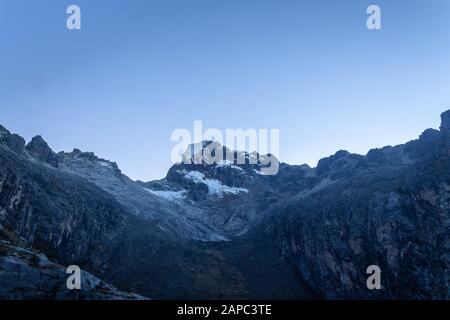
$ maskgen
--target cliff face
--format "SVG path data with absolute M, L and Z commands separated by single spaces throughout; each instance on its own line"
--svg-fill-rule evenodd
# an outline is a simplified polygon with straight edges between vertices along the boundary
M 32 247 L 42 251 L 61 262 L 69 264 L 76 262 L 92 269 L 103 268 L 104 263 L 103 258 L 108 256 L 111 245 L 122 229 L 125 217 L 124 210 L 113 197 L 89 182 L 72 175 L 67 174 L 56 169 L 31 157 L 24 149 L 10 149 L 4 145 L 0 145 L 0 221 L 5 221 Z
M 170 169 L 165 179 L 149 182 L 132 181 L 121 172 L 115 163 L 76 149 L 70 153 L 54 153 L 41 137 L 36 137 L 29 143 L 0 126 L 0 223 L 20 239 L 20 243 L 3 244 L 3 259 L 0 252 L 0 288 L 0 297 L 29 298 L 69 298 L 61 287 L 64 277 L 55 275 L 51 286 L 41 290 L 39 286 L 26 294 L 14 289 L 10 274 L 13 265 L 25 264 L 16 274 L 24 275 L 21 287 L 28 281 L 36 282 L 27 274 L 43 274 L 32 254 L 45 255 L 50 264 L 64 266 L 75 264 L 124 291 L 138 293 L 151 298 L 320 298 L 449 299 L 450 241 L 450 112 L 445 112 L 439 130 L 427 129 L 418 139 L 402 145 L 372 150 L 365 156 L 342 151 L 321 160 L 316 168 L 280 164 L 278 175 L 270 176 L 262 175 L 260 163 L 177 164 Z M 368 290 L 366 268 L 377 264 L 382 272 L 382 290 Z M 20 247 L 32 252 L 27 258 L 19 255 Z M 260 155 L 240 153 L 246 160 Z M 74 298 L 95 298 L 85 293 Z
M 450 265 L 449 254 L 449 215 L 450 185 L 448 180 L 442 178 L 450 168 L 446 165 L 446 171 L 432 173 L 426 168 L 400 173 L 392 170 L 391 175 L 370 176 L 360 175 L 337 182 L 305 198 L 293 200 L 281 210 L 277 210 L 266 222 L 267 237 L 278 244 L 282 256 L 292 262 L 308 283 L 323 298 L 352 298 L 369 297 L 386 298 L 443 299 L 448 298 L 448 272 Z M 381 268 L 383 290 L 368 291 L 366 285 L 366 268 L 371 265 L 377 265 Z
M 146 299 L 138 295 L 122 292 L 85 271 L 81 271 L 81 290 L 68 290 L 66 285 L 67 277 L 66 268 L 51 261 L 43 254 L 26 245 L 26 241 L 22 239 L 13 231 L 0 224 L 0 298 L 9 300 L 34 299 L 32 300 L 51 299 L 78 300 L 83 299 L 106 300 L 115 300 Z
M 442 118 L 441 131 L 427 130 L 419 139 L 400 146 L 373 150 L 366 156 L 344 161 L 349 156 L 335 156 L 327 159 L 327 169 L 318 174 L 322 182 L 311 189 L 300 193 L 284 206 L 275 210 L 267 217 L 264 225 L 266 237 L 279 245 L 281 255 L 293 264 L 319 296 L 326 298 L 359 298 L 363 297 L 384 298 L 449 299 L 450 241 L 450 176 L 449 119 L 446 112 Z M 383 289 L 371 291 L 366 288 L 366 268 L 371 265 L 377 265 L 381 268 Z

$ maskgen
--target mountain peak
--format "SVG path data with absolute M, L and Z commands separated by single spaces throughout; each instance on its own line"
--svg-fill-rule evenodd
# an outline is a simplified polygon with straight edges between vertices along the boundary
M 183 163 L 187 163 L 191 162 L 196 163 L 203 163 L 208 153 L 214 156 L 216 151 L 220 149 L 225 150 L 220 143 L 206 140 L 204 140 L 198 143 L 194 143 L 190 144 L 186 150 L 183 155 Z
M 94 168 L 94 167 L 101 168 L 108 168 L 112 170 L 116 176 L 121 177 L 122 173 L 118 166 L 116 162 L 112 162 L 106 159 L 104 159 L 98 156 L 93 152 L 84 152 L 77 148 L 74 148 L 72 152 L 60 152 L 57 154 L 59 161 L 61 167 L 66 170 L 77 172 L 78 170 L 78 174 L 82 168 L 87 167 L 82 163 L 89 164 L 89 167 Z
M 11 134 L 7 129 L 0 124 L 0 137 L 4 134 Z
M 38 136 L 33 137 L 31 141 L 27 144 L 26 148 L 28 149 L 31 148 L 43 148 L 49 150 L 51 150 L 46 141 L 40 135 L 36 135 Z
M 0 124 L 0 144 L 2 144 L 9 148 L 11 150 L 17 153 L 21 153 L 23 151 L 25 144 L 25 140 L 20 136 L 16 134 L 13 134 Z
M 185 164 L 210 164 L 208 165 L 216 164 L 223 165 L 224 163 L 236 165 L 256 165 L 261 166 L 263 162 L 269 159 L 276 159 L 275 155 L 269 153 L 265 155 L 259 154 L 256 150 L 250 153 L 242 150 L 233 150 L 221 144 L 220 142 L 208 140 L 200 141 L 202 142 L 190 144 L 182 157 L 182 162 Z
M 25 150 L 33 157 L 38 160 L 49 164 L 54 167 L 58 167 L 58 162 L 57 155 L 53 151 L 48 145 L 46 141 L 39 135 L 33 137 L 31 141 L 26 145 Z
M 450 110 L 447 110 L 441 114 L 441 123 L 440 128 L 441 132 L 450 132 Z

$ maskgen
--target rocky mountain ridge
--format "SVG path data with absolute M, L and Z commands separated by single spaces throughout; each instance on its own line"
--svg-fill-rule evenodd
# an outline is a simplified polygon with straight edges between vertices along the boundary
M 259 159 L 260 155 L 234 151 L 222 146 L 224 154 L 240 155 L 246 160 L 244 164 L 226 158 L 217 163 L 180 163 L 173 166 L 163 180 L 148 182 L 133 181 L 123 174 L 115 163 L 76 149 L 70 153 L 55 153 L 39 135 L 26 144 L 24 139 L 0 126 L 0 223 L 10 226 L 29 248 L 43 252 L 53 264 L 78 264 L 85 270 L 122 290 L 151 298 L 376 298 L 449 299 L 450 241 L 450 110 L 442 114 L 440 130 L 428 129 L 417 139 L 402 145 L 371 150 L 364 156 L 342 151 L 320 160 L 316 168 L 280 163 L 277 175 L 261 175 L 264 165 L 258 162 L 250 162 L 250 158 Z M 383 275 L 383 289 L 373 291 L 366 288 L 366 267 L 374 264 L 379 265 Z M 189 148 L 184 156 L 193 160 L 199 155 Z M 0 274 L 0 284 L 10 288 L 12 284 Z M 200 152 L 214 142 L 203 142 Z M 61 297 L 65 295 L 41 296 L 36 292 L 40 298 Z

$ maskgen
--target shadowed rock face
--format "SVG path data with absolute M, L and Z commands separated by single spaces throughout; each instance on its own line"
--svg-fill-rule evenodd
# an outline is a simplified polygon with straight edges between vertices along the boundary
M 7 129 L 0 125 L 0 144 L 2 144 L 10 149 L 15 152 L 20 153 L 22 152 L 25 146 L 25 141 L 23 138 L 16 134 L 11 134 Z
M 137 293 L 152 298 L 376 298 L 449 299 L 448 272 L 450 265 L 450 212 L 450 111 L 442 114 L 441 130 L 427 129 L 418 139 L 402 145 L 371 150 L 364 156 L 342 151 L 321 160 L 316 168 L 280 164 L 278 175 L 262 176 L 259 162 L 240 164 L 234 162 L 187 164 L 175 164 L 163 180 L 149 182 L 131 181 L 114 163 L 76 149 L 72 152 L 55 154 L 41 137 L 36 137 L 26 145 L 23 139 L 0 126 L 0 223 L 8 226 L 30 250 L 40 250 L 54 264 L 75 264 L 124 291 Z M 382 290 L 368 290 L 366 286 L 366 268 L 377 264 L 382 270 Z M 68 298 L 56 290 L 44 296 L 39 288 L 22 296 L 18 293 L 13 297 Z M 0 275 L 0 287 L 4 284 L 8 291 L 0 291 L 0 297 L 7 295 L 14 288 L 6 273 Z M 247 159 L 260 155 L 240 153 Z M 210 146 L 213 142 L 203 142 L 202 149 Z M 184 156 L 196 157 L 189 149 Z M 219 145 L 226 153 L 237 153 Z M 87 294 L 76 298 L 94 298 Z
M 40 161 L 48 164 L 54 167 L 58 167 L 58 159 L 56 154 L 52 151 L 48 145 L 41 136 L 36 136 L 26 145 L 25 150 L 34 158 Z
M 43 254 L 27 246 L 26 241 L 18 236 L 15 232 L 0 225 L 0 297 L 3 299 L 13 300 L 34 299 L 53 299 L 76 300 L 83 299 L 106 300 L 115 300 L 146 299 L 138 295 L 122 292 L 104 282 L 86 271 L 82 271 L 81 276 L 81 290 L 68 290 L 66 283 L 67 279 L 66 268 L 51 261 Z

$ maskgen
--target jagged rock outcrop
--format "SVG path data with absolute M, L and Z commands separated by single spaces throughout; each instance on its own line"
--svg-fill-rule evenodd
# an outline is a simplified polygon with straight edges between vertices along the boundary
M 81 178 L 61 171 L 51 167 L 46 163 L 40 163 L 23 152 L 16 153 L 9 145 L 3 144 L 0 148 L 0 224 L 3 220 L 9 225 L 34 248 L 43 251 L 51 258 L 65 264 L 78 264 L 92 270 L 105 268 L 104 261 L 111 253 L 111 247 L 118 235 L 122 232 L 125 218 L 125 209 L 110 195 L 98 187 Z
M 36 136 L 25 146 L 25 150 L 33 157 L 37 160 L 48 164 L 54 167 L 58 167 L 58 158 L 56 154 L 51 149 L 41 136 Z
M 16 134 L 11 134 L 7 129 L 0 125 L 0 143 L 15 152 L 20 153 L 22 152 L 25 146 L 25 140 L 20 136 Z

